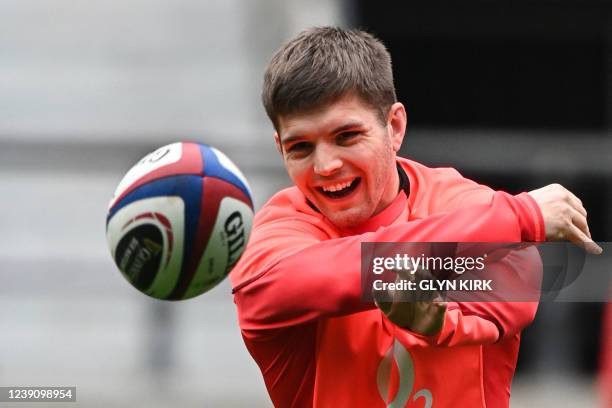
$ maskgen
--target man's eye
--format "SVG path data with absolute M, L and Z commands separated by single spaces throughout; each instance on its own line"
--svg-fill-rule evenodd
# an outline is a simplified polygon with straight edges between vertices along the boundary
M 350 141 L 356 137 L 361 133 L 357 131 L 347 131 L 349 132 L 344 132 L 339 135 L 338 134 L 337 140 L 340 142 L 346 142 Z
M 290 146 L 287 150 L 288 152 L 293 153 L 301 153 L 307 151 L 310 147 L 309 143 L 305 142 L 299 142 Z

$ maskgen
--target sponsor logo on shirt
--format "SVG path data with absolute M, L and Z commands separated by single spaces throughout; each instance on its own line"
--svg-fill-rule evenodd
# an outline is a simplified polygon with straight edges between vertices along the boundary
M 396 338 L 394 343 L 390 346 L 385 355 L 379 364 L 377 375 L 377 383 L 380 395 L 388 408 L 397 408 L 404 407 L 410 398 L 414 384 L 414 379 L 415 373 L 413 361 L 409 352 Z M 422 397 L 424 400 L 424 408 L 431 408 L 433 403 L 433 397 L 430 390 L 423 388 L 414 394 L 412 401 L 416 401 Z M 390 391 L 391 381 L 391 377 L 394 371 L 391 367 L 395 364 L 399 378 L 397 392 Z

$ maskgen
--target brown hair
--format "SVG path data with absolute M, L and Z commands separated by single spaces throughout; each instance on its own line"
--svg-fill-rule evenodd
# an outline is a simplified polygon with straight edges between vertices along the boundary
M 382 42 L 367 32 L 333 27 L 315 27 L 302 32 L 281 47 L 273 56 L 265 72 L 262 96 L 262 102 L 269 117 L 278 131 L 278 116 L 288 115 L 298 112 L 311 110 L 336 100 L 345 94 L 353 92 L 376 110 L 381 122 L 385 123 L 389 108 L 396 100 L 390 55 Z

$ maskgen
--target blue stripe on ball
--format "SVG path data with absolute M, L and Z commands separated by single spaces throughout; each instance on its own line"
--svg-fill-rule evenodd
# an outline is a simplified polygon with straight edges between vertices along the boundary
M 248 187 L 232 172 L 219 163 L 219 161 L 217 157 L 210 147 L 206 145 L 200 144 L 200 148 L 204 163 L 204 176 L 219 178 L 233 184 L 241 190 L 251 200 L 251 194 Z
M 111 209 L 107 218 L 107 224 L 117 211 L 129 204 L 139 200 L 153 197 L 168 196 L 177 196 L 182 198 L 185 208 L 183 259 L 181 265 L 183 265 L 181 273 L 184 273 L 184 265 L 186 265 L 185 256 L 192 253 L 192 247 L 195 242 L 195 237 L 199 224 L 200 207 L 203 187 L 202 178 L 200 175 L 178 175 L 149 182 L 142 186 L 132 191 L 121 200 Z

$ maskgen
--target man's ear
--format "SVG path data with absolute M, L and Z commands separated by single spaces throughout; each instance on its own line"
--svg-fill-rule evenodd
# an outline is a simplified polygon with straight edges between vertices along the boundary
M 406 129 L 407 123 L 407 114 L 404 105 L 399 102 L 395 102 L 391 107 L 388 114 L 387 123 L 388 128 L 390 131 L 392 146 L 395 152 L 398 152 L 400 150 L 404 137 Z
M 283 156 L 282 146 L 280 141 L 280 137 L 278 134 L 278 132 L 275 132 L 274 135 L 275 144 L 278 152 Z

